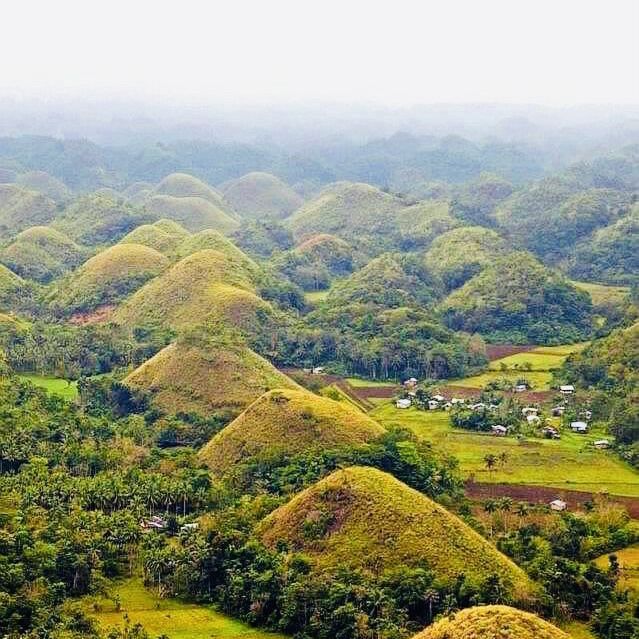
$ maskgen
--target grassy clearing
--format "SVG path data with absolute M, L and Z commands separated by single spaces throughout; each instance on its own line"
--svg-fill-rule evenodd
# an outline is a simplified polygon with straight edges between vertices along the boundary
M 283 635 L 269 633 L 255 629 L 219 613 L 211 606 L 191 604 L 174 599 L 160 599 L 144 587 L 138 578 L 117 583 L 113 591 L 113 596 L 119 596 L 122 608 L 117 612 L 113 600 L 86 598 L 87 611 L 94 616 L 105 630 L 124 625 L 125 614 L 132 624 L 141 623 L 152 637 L 163 633 L 174 639 L 268 639 L 284 639 Z M 99 613 L 94 611 L 94 602 L 100 609 Z
M 596 639 L 596 637 L 593 633 L 585 623 L 577 622 L 571 622 L 560 628 L 569 635 L 573 639 Z
M 533 390 L 538 391 L 550 390 L 550 386 L 552 381 L 552 373 L 548 371 L 523 371 L 509 370 L 505 371 L 497 370 L 491 370 L 474 376 L 461 379 L 450 380 L 451 384 L 463 387 L 481 389 L 489 383 L 496 380 L 503 379 L 507 379 L 511 381 L 513 385 L 520 379 L 526 379 L 532 386 Z M 497 360 L 493 363 L 501 361 Z
M 395 387 L 398 385 L 396 384 L 390 383 L 387 381 L 378 381 L 356 378 L 346 378 L 346 380 L 351 386 L 356 388 L 371 387 L 378 387 L 382 388 Z
M 45 389 L 49 392 L 60 396 L 67 400 L 73 400 L 78 397 L 77 382 L 73 381 L 69 383 L 66 379 L 30 374 L 20 374 L 19 378 L 29 381 L 35 385 Z
M 617 303 L 622 301 L 628 294 L 630 288 L 621 286 L 610 286 L 586 282 L 572 281 L 572 284 L 578 288 L 585 291 L 590 294 L 593 304 L 597 306 L 608 302 Z
M 613 553 L 617 556 L 621 569 L 621 576 L 619 586 L 622 589 L 629 588 L 627 589 L 639 590 L 639 545 L 634 545 L 612 553 L 607 553 L 597 558 L 594 562 L 599 568 L 607 569 L 609 565 L 608 556 Z
M 490 370 L 500 370 L 503 364 L 509 368 L 513 368 L 516 366 L 520 368 L 529 364 L 532 371 L 549 371 L 560 367 L 565 360 L 565 356 L 559 354 L 543 353 L 532 351 L 516 354 L 492 361 L 489 366 Z
M 639 474 L 609 451 L 594 450 L 586 444 L 605 435 L 596 427 L 587 435 L 562 433 L 562 440 L 528 439 L 520 441 L 512 437 L 499 438 L 452 428 L 448 413 L 441 411 L 398 410 L 388 401 L 371 410 L 371 416 L 385 426 L 397 424 L 410 428 L 417 436 L 432 442 L 436 448 L 457 458 L 464 477 L 474 476 L 477 481 L 547 486 L 576 490 L 597 492 L 606 491 L 616 495 L 639 496 Z M 489 454 L 498 455 L 506 453 L 506 463 L 489 472 L 485 467 L 484 457 Z
M 315 304 L 325 300 L 329 293 L 330 289 L 324 289 L 326 290 L 311 291 L 305 292 L 304 296 L 307 303 L 311 304 Z

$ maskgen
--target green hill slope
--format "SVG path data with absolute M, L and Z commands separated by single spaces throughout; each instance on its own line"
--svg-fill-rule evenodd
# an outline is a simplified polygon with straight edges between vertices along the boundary
M 174 252 L 177 247 L 185 238 L 189 237 L 189 232 L 177 223 L 171 220 L 162 219 L 152 224 L 145 224 L 136 228 L 119 241 L 122 243 L 130 243 L 143 245 L 166 254 Z
M 569 639 L 568 635 L 549 623 L 530 613 L 506 606 L 493 605 L 469 608 L 459 611 L 437 622 L 412 638 L 414 639 Z
M 77 267 L 83 260 L 85 256 L 85 251 L 68 237 L 53 228 L 44 226 L 34 226 L 18 234 L 14 241 L 0 252 L 0 260 L 22 277 L 46 283 Z
M 145 202 L 145 209 L 158 217 L 171 219 L 179 223 L 192 232 L 210 228 L 224 232 L 231 231 L 238 227 L 238 222 L 216 204 L 207 199 L 197 196 L 176 197 L 171 195 L 154 195 Z
M 560 274 L 545 267 L 529 253 L 518 252 L 496 259 L 471 279 L 461 288 L 451 293 L 441 306 L 446 322 L 451 328 L 472 333 L 478 332 L 492 340 L 526 344 L 531 343 L 557 344 L 582 340 L 588 337 L 592 328 L 592 304 L 587 293 L 578 289 Z
M 71 193 L 64 183 L 44 171 L 31 171 L 17 176 L 16 182 L 19 186 L 42 194 L 56 202 L 64 202 L 71 197 Z
M 466 226 L 450 230 L 435 239 L 424 257 L 425 263 L 433 272 L 438 274 L 450 290 L 460 286 L 499 256 L 504 254 L 507 249 L 507 245 L 503 238 L 496 232 L 482 227 L 470 227 Z
M 88 311 L 104 305 L 117 303 L 137 289 L 150 279 L 160 274 L 169 264 L 168 258 L 152 248 L 136 244 L 118 244 L 99 253 L 83 264 L 80 268 L 58 283 L 52 294 L 52 306 L 61 312 Z
M 132 230 L 144 223 L 156 221 L 160 216 L 154 214 L 132 206 L 124 201 L 106 194 L 93 193 L 79 198 L 72 202 L 54 222 L 53 226 L 80 244 L 92 246 L 116 242 Z
M 131 326 L 166 326 L 177 329 L 202 323 L 212 316 L 229 319 L 233 323 L 238 320 L 243 325 L 256 321 L 256 314 L 262 312 L 268 314 L 270 306 L 256 295 L 252 283 L 252 273 L 246 269 L 243 259 L 234 259 L 219 251 L 207 249 L 189 255 L 172 266 L 161 275 L 140 289 L 115 312 L 114 321 Z
M 276 388 L 299 388 L 294 382 L 276 369 L 267 361 L 245 346 L 222 334 L 217 334 L 204 340 L 185 337 L 165 348 L 126 377 L 124 383 L 132 388 L 148 392 L 153 405 L 168 414 L 187 413 L 191 412 L 207 417 L 218 411 L 231 411 L 236 413 L 245 408 L 266 391 Z
M 400 211 L 397 218 L 401 236 L 401 248 L 412 250 L 429 246 L 435 238 L 461 225 L 460 221 L 451 214 L 451 206 L 447 201 L 437 200 L 431 201 L 419 202 Z
M 218 191 L 201 180 L 191 175 L 184 173 L 172 173 L 164 178 L 155 188 L 155 193 L 179 198 L 184 197 L 196 197 L 205 199 L 222 209 L 226 208 L 225 207 L 222 196 Z
M 312 234 L 327 233 L 335 235 L 350 242 L 362 243 L 367 237 L 376 245 L 391 245 L 395 243 L 399 234 L 397 227 L 397 216 L 406 206 L 402 200 L 367 184 L 344 182 L 340 182 L 326 188 L 317 196 L 306 203 L 289 218 L 290 225 L 296 237 L 301 238 Z
M 46 225 L 56 217 L 56 206 L 54 201 L 44 195 L 13 184 L 0 184 L 0 237 L 8 238 L 23 230 L 35 225 Z
M 33 290 L 31 286 L 16 274 L 0 263 L 0 311 L 20 311 L 23 307 L 28 306 L 33 294 Z
M 260 172 L 252 172 L 226 184 L 223 190 L 225 200 L 229 203 L 236 212 L 245 218 L 258 218 L 268 216 L 272 216 L 281 218 L 286 217 L 302 205 L 303 199 L 285 183 L 274 175 Z
M 267 456 L 271 458 L 325 449 L 333 449 L 341 446 L 362 444 L 380 436 L 386 431 L 370 418 L 349 405 L 318 396 L 306 391 L 278 389 L 265 394 L 252 404 L 239 416 L 212 439 L 199 453 L 199 458 L 216 473 L 223 474 L 237 464 L 246 462 L 252 459 Z
M 493 573 L 501 577 L 512 600 L 525 600 L 533 596 L 534 588 L 524 572 L 477 533 L 455 516 L 424 495 L 410 488 L 390 475 L 373 468 L 353 467 L 335 472 L 299 494 L 265 518 L 258 528 L 257 534 L 268 547 L 274 547 L 283 542 L 288 543 L 291 550 L 305 553 L 310 557 L 316 570 L 334 571 L 341 567 L 373 570 L 378 574 L 385 569 L 403 566 L 429 566 L 441 584 L 451 584 L 462 572 L 469 583 L 477 586 Z

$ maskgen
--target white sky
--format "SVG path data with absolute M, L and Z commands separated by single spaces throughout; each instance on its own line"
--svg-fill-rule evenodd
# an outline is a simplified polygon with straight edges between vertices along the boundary
M 580 103 L 639 103 L 639 0 L 391 0 L 384 2 L 352 0 L 208 0 L 155 0 L 22 0 L 0 3 L 0 95 L 51 97 L 120 97 L 142 99 L 172 99 L 177 102 L 272 103 L 315 100 L 345 102 L 376 102 L 388 105 L 442 102 L 520 102 L 565 105 Z

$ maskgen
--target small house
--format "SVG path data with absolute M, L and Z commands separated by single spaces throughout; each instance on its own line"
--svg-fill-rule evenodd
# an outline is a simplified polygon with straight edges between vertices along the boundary
M 580 421 L 574 421 L 573 423 L 572 421 L 570 426 L 572 431 L 578 433 L 587 433 L 588 431 L 588 426 L 586 422 Z
M 580 413 L 580 414 L 585 420 L 589 420 L 592 419 L 592 411 L 588 410 L 585 410 Z
M 312 370 L 312 374 L 317 375 L 325 374 L 324 373 L 324 367 L 320 366 L 316 367 L 315 366 Z
M 561 385 L 559 388 L 560 393 L 563 395 L 572 395 L 575 391 L 575 387 L 572 385 Z
M 552 501 L 551 501 L 549 505 L 550 509 L 554 511 L 561 512 L 565 511 L 567 507 L 567 503 L 564 501 L 560 499 L 556 499 Z
M 526 392 L 528 389 L 528 385 L 526 384 L 518 384 L 514 386 L 514 391 L 518 393 L 522 392 Z
M 430 399 L 427 404 L 429 410 L 435 410 L 439 408 L 440 404 L 437 400 L 433 399 Z
M 560 435 L 558 431 L 553 427 L 546 427 L 542 430 L 542 434 L 547 438 L 554 439 L 560 439 Z
M 539 416 L 535 414 L 530 414 L 526 416 L 527 423 L 531 425 L 535 425 L 541 423 L 541 420 Z
M 524 407 L 522 410 L 522 414 L 524 417 L 528 417 L 530 415 L 538 415 L 539 411 L 539 409 L 534 407 Z
M 607 449 L 610 447 L 610 443 L 608 439 L 604 439 L 600 440 L 596 440 L 593 444 L 596 449 Z
M 403 385 L 408 388 L 413 388 L 417 385 L 418 381 L 416 378 L 412 377 L 403 382 Z
M 482 411 L 487 409 L 487 405 L 482 402 L 481 402 L 471 405 L 471 410 L 476 411 Z
M 404 399 L 398 399 L 396 402 L 396 407 L 399 409 L 406 409 L 410 407 L 411 405 L 411 400 L 407 398 L 402 398 Z
M 561 417 L 565 412 L 566 408 L 563 406 L 556 406 L 552 408 L 551 413 L 553 417 Z
M 447 402 L 443 405 L 443 409 L 448 411 L 451 410 L 452 406 L 453 406 L 451 402 Z
M 166 520 L 159 516 L 153 516 L 146 520 L 141 523 L 141 527 L 144 529 L 149 529 L 162 530 L 166 528 L 167 524 Z
M 451 401 L 452 405 L 464 405 L 466 400 L 462 398 L 452 398 Z
M 504 436 L 507 434 L 507 430 L 508 430 L 505 426 L 501 425 L 492 425 L 491 430 L 492 434 L 496 436 Z
M 437 394 L 439 395 L 434 395 L 431 399 L 441 403 L 446 401 L 446 399 L 444 396 Z
M 197 522 L 191 522 L 193 523 L 188 523 L 184 524 L 180 527 L 180 531 L 183 532 L 188 532 L 197 530 L 199 527 L 199 523 Z

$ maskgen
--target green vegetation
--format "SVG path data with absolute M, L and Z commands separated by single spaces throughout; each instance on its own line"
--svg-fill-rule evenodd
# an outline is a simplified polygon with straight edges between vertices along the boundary
M 96 246 L 116 242 L 139 225 L 157 220 L 159 216 L 134 207 L 124 201 L 105 194 L 94 194 L 83 196 L 73 201 L 53 223 L 53 227 L 66 235 L 81 245 Z
M 441 200 L 435 200 L 416 203 L 401 210 L 397 216 L 397 221 L 401 234 L 400 247 L 405 250 L 413 250 L 428 247 L 435 238 L 459 226 L 461 222 L 452 215 L 449 202 Z
M 469 527 L 436 503 L 387 474 L 371 468 L 354 467 L 336 472 L 301 493 L 269 515 L 259 527 L 258 533 L 269 548 L 286 542 L 292 549 L 308 554 L 319 570 L 335 570 L 340 567 L 365 568 L 376 571 L 391 567 L 428 565 L 440 582 L 451 584 L 462 572 L 468 583 L 478 586 L 490 575 L 499 575 L 510 600 L 520 601 L 531 600 L 535 589 L 523 572 Z
M 217 474 L 224 474 L 237 465 L 258 457 L 275 459 L 284 456 L 290 456 L 327 449 L 358 445 L 377 438 L 384 433 L 384 429 L 367 416 L 348 405 L 304 391 L 288 390 L 275 390 L 267 393 L 252 404 L 238 417 L 213 438 L 199 453 L 200 458 Z
M 513 639 L 569 639 L 569 636 L 558 628 L 528 612 L 505 606 L 483 606 L 465 609 L 439 621 L 414 637 L 414 639 L 495 639 L 499 637 L 513 637 Z
M 43 376 L 32 374 L 19 374 L 20 378 L 46 390 L 48 392 L 61 397 L 67 400 L 75 400 L 78 396 L 77 381 L 74 381 L 60 378 Z
M 56 212 L 55 202 L 42 194 L 11 184 L 0 184 L 0 237 L 9 238 L 23 230 L 36 225 L 45 225 L 54 219 Z
M 463 284 L 499 257 L 506 253 L 507 245 L 503 238 L 494 231 L 479 227 L 461 227 L 448 231 L 435 239 L 424 258 L 426 266 L 441 278 L 449 290 L 457 288 Z
M 52 304 L 57 311 L 67 313 L 91 311 L 97 307 L 117 303 L 139 288 L 147 281 L 159 275 L 169 264 L 168 259 L 156 250 L 145 246 L 127 243 L 115 245 L 99 253 L 90 259 L 68 277 L 58 283 L 52 294 Z
M 23 231 L 7 246 L 0 253 L 0 259 L 11 269 L 24 278 L 46 283 L 77 267 L 85 259 L 85 251 L 68 237 L 52 228 L 44 226 L 33 226 Z
M 209 228 L 225 232 L 233 231 L 239 223 L 224 210 L 206 198 L 193 196 L 177 197 L 169 195 L 155 195 L 145 202 L 144 208 L 158 218 L 167 218 L 175 221 L 191 231 L 198 231 Z
M 207 200 L 219 208 L 224 209 L 223 199 L 219 192 L 201 180 L 191 175 L 184 173 L 172 173 L 162 179 L 155 189 L 155 193 L 162 195 L 167 195 L 176 198 L 193 197 Z
M 16 183 L 20 186 L 26 189 L 40 193 L 58 203 L 64 202 L 70 199 L 71 193 L 64 183 L 44 171 L 30 171 L 17 176 Z
M 210 335 L 200 333 L 187 335 L 162 350 L 126 377 L 124 383 L 133 389 L 148 393 L 154 406 L 168 414 L 195 413 L 206 417 L 218 412 L 228 411 L 237 413 L 245 408 L 266 391 L 277 388 L 290 389 L 299 388 L 295 383 L 250 349 L 218 329 Z
M 280 218 L 287 217 L 302 205 L 303 199 L 285 183 L 274 175 L 260 172 L 253 172 L 225 184 L 223 190 L 225 201 L 238 213 L 244 218 L 259 218 L 269 216 Z
M 629 291 L 628 287 L 613 286 L 597 284 L 590 282 L 572 281 L 573 285 L 580 289 L 586 291 L 590 296 L 594 306 L 599 306 L 608 303 L 622 303 L 628 297 Z
M 555 344 L 582 340 L 590 335 L 592 328 L 592 306 L 588 295 L 577 289 L 559 274 L 548 269 L 528 253 L 518 252 L 496 259 L 481 272 L 448 297 L 441 306 L 447 325 L 455 330 L 463 330 L 471 333 L 479 332 L 490 341 L 523 344 L 533 343 Z
M 123 238 L 120 242 L 143 245 L 165 254 L 169 254 L 175 251 L 177 247 L 183 240 L 189 236 L 189 232 L 178 224 L 171 220 L 163 219 L 151 224 L 145 224 L 137 227 Z
M 166 632 L 168 626 L 171 639 L 199 639 L 204 636 L 208 639 L 284 639 L 282 635 L 264 632 L 232 619 L 218 612 L 210 605 L 200 605 L 173 598 L 161 598 L 148 589 L 137 578 L 118 582 L 110 589 L 109 598 L 101 597 L 88 597 L 85 601 L 87 614 L 97 619 L 101 627 L 108 631 L 116 627 L 125 628 L 127 621 L 131 624 L 140 624 L 154 637 Z M 117 608 L 114 601 L 118 602 Z

